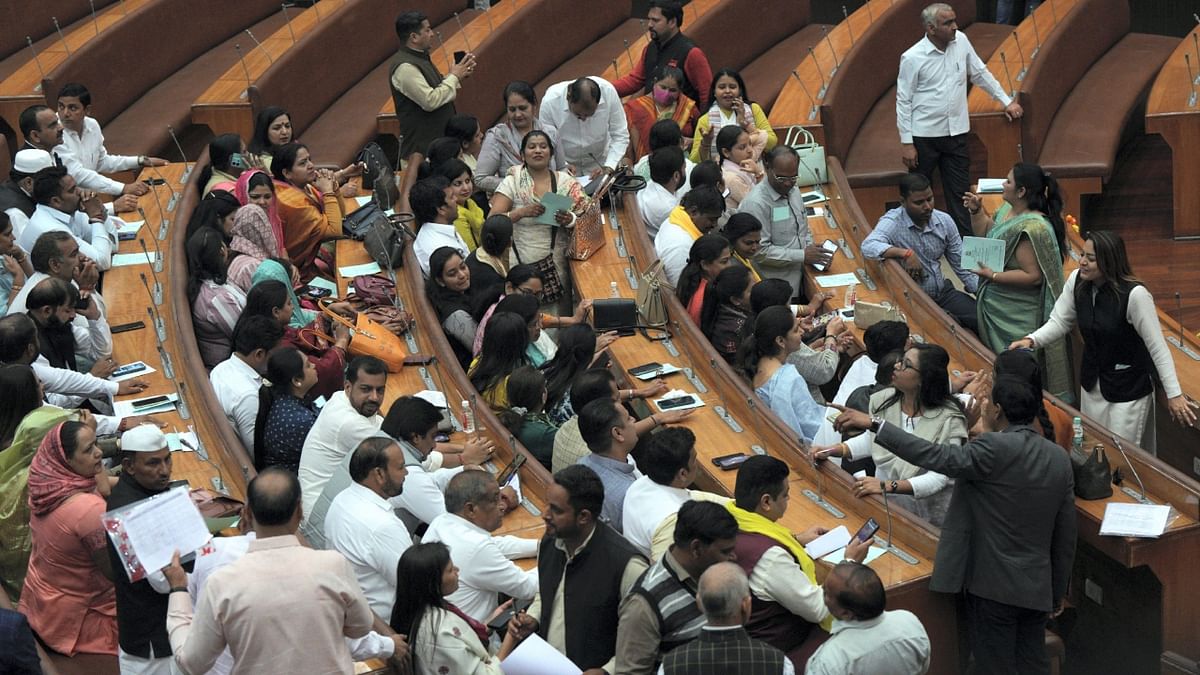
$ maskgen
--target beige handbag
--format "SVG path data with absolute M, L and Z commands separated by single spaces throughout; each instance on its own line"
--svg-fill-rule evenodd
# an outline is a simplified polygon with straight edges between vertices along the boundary
M 664 289 L 671 293 L 672 288 L 665 280 L 663 274 L 663 264 L 661 260 L 656 260 L 642 275 L 638 285 L 636 298 L 638 311 L 642 318 L 645 326 L 652 328 L 661 328 L 666 326 L 668 321 L 668 315 L 662 295 Z
M 893 321 L 906 322 L 906 317 L 899 309 L 886 302 L 879 304 L 859 300 L 854 305 L 854 321 L 857 328 L 865 330 L 882 321 Z

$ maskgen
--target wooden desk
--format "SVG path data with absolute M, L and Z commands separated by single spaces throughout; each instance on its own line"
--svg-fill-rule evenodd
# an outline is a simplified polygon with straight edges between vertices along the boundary
M 1036 53 L 1043 42 L 1058 29 L 1063 19 L 1079 7 L 1084 11 L 1085 0 L 1056 0 L 1040 4 L 1030 16 L 1026 17 L 988 60 L 987 67 L 1009 94 L 1018 100 L 1027 71 L 1036 60 Z M 1022 125 L 1006 119 L 1002 106 L 985 91 L 974 86 L 968 95 L 968 107 L 972 132 L 976 135 L 987 150 L 987 176 L 1005 176 L 1016 162 L 1021 161 Z M 1027 161 L 1037 161 L 1031 152 Z
M 192 123 L 209 126 L 214 135 L 236 133 L 248 141 L 253 136 L 255 115 L 247 94 L 247 87 L 261 76 L 280 56 L 310 33 L 322 22 L 344 11 L 346 2 L 325 2 L 314 4 L 303 10 L 294 7 L 287 10 L 290 20 L 289 24 L 262 39 L 260 47 L 247 35 L 241 45 L 242 57 L 212 84 L 192 105 Z
M 124 19 L 130 13 L 159 0 L 124 0 L 96 12 L 95 23 L 89 16 L 71 26 L 63 26 L 66 45 L 54 35 L 53 40 L 43 43 L 38 50 L 36 59 L 32 57 L 9 77 L 0 82 L 0 116 L 6 120 L 13 130 L 19 132 L 18 118 L 22 110 L 32 105 L 47 104 L 52 106 L 57 97 L 57 92 L 42 92 L 43 76 L 54 71 L 76 51 L 99 34 L 114 24 Z M 28 55 L 28 46 L 24 50 Z
M 483 43 L 489 38 L 496 27 L 502 25 L 512 17 L 519 8 L 517 2 L 502 2 L 483 12 L 468 11 L 460 14 L 459 19 L 463 24 L 462 30 L 457 30 L 443 41 L 439 40 L 438 45 L 431 49 L 430 57 L 439 70 L 445 75 L 453 64 L 453 54 L 457 51 L 465 51 L 476 52 Z M 401 130 L 395 112 L 394 100 L 389 96 L 377 114 L 377 129 L 380 134 L 401 135 Z M 485 130 L 489 124 L 486 120 L 480 120 L 480 124 Z M 473 83 L 467 86 L 478 86 Z
M 879 500 L 859 500 L 851 496 L 850 481 L 824 465 L 816 469 L 807 461 L 793 432 L 778 422 L 761 424 L 775 417 L 764 405 L 731 382 L 732 372 L 713 354 L 702 352 L 684 322 L 689 321 L 677 301 L 667 297 L 673 335 L 669 343 L 649 340 L 639 335 L 618 339 L 609 350 L 618 372 L 651 361 L 689 367 L 708 391 L 702 392 L 682 373 L 667 376 L 669 386 L 690 392 L 706 403 L 682 423 L 696 435 L 700 473 L 696 482 L 701 489 L 731 496 L 737 473 L 722 471 L 711 464 L 712 458 L 732 452 L 757 453 L 756 447 L 787 462 L 792 469 L 790 507 L 781 522 L 797 533 L 813 525 L 855 527 L 869 516 L 886 523 L 883 505 Z M 918 558 L 915 566 L 888 554 L 871 563 L 889 589 L 890 603 L 919 613 L 934 640 L 935 672 L 958 672 L 955 609 L 951 598 L 927 592 L 937 538 L 933 530 L 898 508 L 893 514 L 893 533 L 898 547 Z M 603 213 L 607 243 L 588 261 L 572 261 L 573 279 L 578 297 L 608 297 L 613 280 L 624 298 L 636 294 L 628 281 L 627 270 L 634 275 L 656 256 L 645 246 L 649 243 L 638 223 L 632 198 L 627 205 Z M 805 491 L 824 498 L 844 514 L 840 519 L 803 495 Z M 716 412 L 719 405 L 741 430 L 736 430 Z M 621 257 L 617 251 L 619 241 L 633 259 Z M 827 565 L 819 565 L 819 577 L 823 578 Z
M 1195 43 L 1200 30 L 1194 29 L 1179 45 L 1166 62 L 1155 81 L 1148 99 L 1146 113 L 1146 132 L 1160 134 L 1172 148 L 1174 237 L 1200 237 L 1200 192 L 1194 188 L 1200 181 L 1200 163 L 1196 159 L 1200 154 L 1200 103 L 1197 92 L 1197 86 L 1192 80 L 1195 74 L 1200 74 L 1200 56 Z M 1191 76 L 1186 59 L 1190 59 Z
M 1084 420 L 1085 448 L 1098 443 L 1106 445 L 1111 466 L 1123 468 L 1127 486 L 1137 487 L 1129 470 L 1131 466 L 1144 482 L 1146 494 L 1154 503 L 1171 505 L 1180 515 L 1160 538 L 1151 540 L 1099 536 L 1099 527 L 1107 502 L 1127 502 L 1131 498 L 1118 488 L 1108 499 L 1091 501 L 1076 499 L 1079 538 L 1125 568 L 1148 565 L 1162 585 L 1163 648 L 1196 660 L 1200 655 L 1200 615 L 1185 598 L 1200 597 L 1200 577 L 1185 569 L 1185 560 L 1194 560 L 1200 552 L 1200 483 L 1129 443 L 1124 445 L 1125 454 L 1112 451 L 1117 447 L 1111 434 L 1100 424 L 1046 393 L 1046 402 Z M 949 352 L 952 369 L 989 371 L 995 356 L 974 336 L 958 328 L 954 321 L 929 299 L 895 261 L 865 261 L 856 253 L 858 264 L 866 270 L 880 289 L 889 289 L 892 302 L 906 314 L 911 329 L 926 341 L 942 345 Z M 833 157 L 829 161 L 830 174 L 839 193 L 847 197 L 830 201 L 837 222 L 843 225 L 835 232 L 814 227 L 814 237 L 819 239 L 834 234 L 854 241 L 856 246 L 871 232 L 849 189 L 839 162 Z M 855 267 L 835 255 L 833 266 L 836 272 Z M 1081 594 L 1083 581 L 1077 578 L 1072 593 Z

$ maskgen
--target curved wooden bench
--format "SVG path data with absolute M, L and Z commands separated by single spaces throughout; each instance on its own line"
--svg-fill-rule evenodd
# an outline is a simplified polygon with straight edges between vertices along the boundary
M 613 61 L 625 60 L 624 43 L 634 43 L 646 30 L 644 19 L 626 19 L 606 34 L 596 39 L 581 51 L 566 60 L 535 82 L 531 82 L 534 86 L 535 91 L 544 93 L 550 86 L 559 82 L 577 79 L 613 68 Z
M 782 90 L 790 79 L 790 71 L 808 55 L 810 47 L 815 51 L 824 41 L 824 36 L 834 29 L 833 25 L 811 23 L 779 41 L 744 66 L 740 72 L 748 90 L 754 99 L 764 111 L 772 110 Z
M 1200 192 L 1193 188 L 1200 182 L 1200 167 L 1194 159 L 1200 155 L 1200 97 L 1195 96 L 1194 73 L 1200 71 L 1200 59 L 1195 50 L 1196 40 L 1200 39 L 1200 30 L 1195 29 L 1178 44 L 1157 76 L 1148 98 L 1145 123 L 1147 133 L 1160 134 L 1172 149 L 1174 237 L 1200 237 Z
M 35 41 L 35 47 L 41 39 L 51 35 L 57 40 L 57 35 L 51 18 L 56 18 L 65 33 L 77 20 L 85 20 L 91 24 L 91 6 L 72 0 L 49 0 L 37 3 L 36 9 L 18 0 L 6 0 L 0 3 L 0 15 L 5 17 L 5 31 L 0 37 L 0 58 L 6 62 L 10 56 L 28 48 L 25 38 L 29 36 Z M 97 14 L 117 0 L 93 0 Z M 0 66 L 0 75 L 7 75 L 9 71 Z
M 199 90 L 226 68 L 235 55 L 209 51 L 248 24 L 271 15 L 278 5 L 271 0 L 210 0 L 201 4 L 182 0 L 161 0 L 131 11 L 128 17 L 74 53 L 41 81 L 47 104 L 55 107 L 58 87 L 67 82 L 83 82 L 96 92 L 92 113 L 104 128 L 108 147 L 125 154 L 152 154 L 171 145 L 167 124 L 181 130 L 190 119 L 190 102 Z M 146 35 L 168 35 L 172 36 L 147 53 Z
M 623 53 L 617 54 L 614 63 L 608 65 L 601 76 L 610 81 L 614 81 L 622 77 L 634 68 L 645 48 L 649 43 L 649 34 L 643 25 L 643 32 L 636 40 L 632 40 L 627 47 L 621 45 Z M 685 31 L 691 36 L 696 24 L 705 16 L 716 9 L 724 5 L 728 6 L 736 4 L 736 0 L 692 0 L 683 6 Z M 693 37 L 697 44 L 708 53 L 705 44 Z M 612 3 L 624 11 L 624 3 Z M 714 64 L 713 71 L 721 67 Z M 587 73 L 592 76 L 597 73 Z

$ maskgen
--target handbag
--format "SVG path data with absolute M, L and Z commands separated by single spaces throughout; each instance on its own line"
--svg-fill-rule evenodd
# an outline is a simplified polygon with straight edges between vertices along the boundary
M 376 275 L 360 275 L 353 278 L 352 283 L 355 295 L 363 304 L 365 308 L 384 305 L 392 307 L 396 292 L 395 284 L 388 278 Z
M 351 337 L 347 352 L 352 356 L 372 356 L 378 358 L 386 364 L 389 372 L 401 372 L 406 352 L 402 340 L 388 329 L 371 319 L 366 312 L 359 312 L 354 323 L 330 309 L 330 302 L 322 301 L 321 310 L 330 320 L 350 328 Z M 327 340 L 332 341 L 330 337 L 321 334 L 315 330 L 313 332 Z
M 1113 491 L 1110 465 L 1107 459 L 1103 445 L 1096 445 L 1089 454 L 1085 451 L 1072 450 L 1070 455 L 1074 477 L 1074 491 L 1077 496 L 1083 499 L 1092 500 L 1104 499 L 1112 495 Z
M 403 265 L 403 252 L 406 239 L 416 238 L 404 223 L 412 220 L 413 216 L 407 212 L 386 217 L 382 222 L 375 221 L 371 229 L 365 236 L 363 241 L 365 250 L 382 269 L 395 269 Z
M 395 173 L 383 150 L 376 142 L 371 141 L 356 156 L 355 162 L 363 164 L 364 168 L 361 180 L 361 185 L 374 191 L 374 203 L 385 205 L 385 210 L 396 204 L 399 196 L 399 190 L 395 180 Z
M 581 214 L 577 216 L 576 222 L 570 233 L 566 254 L 571 259 L 581 261 L 586 260 L 596 253 L 606 242 L 603 230 L 600 203 L 598 199 L 593 198 Z
M 663 264 L 661 260 L 657 260 L 642 274 L 638 285 L 636 299 L 638 312 L 642 318 L 645 326 L 653 328 L 662 328 L 666 326 L 668 321 L 668 316 L 665 302 L 661 294 L 665 288 L 672 293 L 674 289 L 665 281 L 663 274 Z
M 854 321 L 857 328 L 861 330 L 865 330 L 882 321 L 896 321 L 906 323 L 906 317 L 899 309 L 886 302 L 879 304 L 859 300 L 854 303 Z
M 824 147 L 818 143 L 810 132 L 802 126 L 797 125 L 789 128 L 784 143 L 796 151 L 799 159 L 797 185 L 823 185 L 829 183 L 826 156 Z

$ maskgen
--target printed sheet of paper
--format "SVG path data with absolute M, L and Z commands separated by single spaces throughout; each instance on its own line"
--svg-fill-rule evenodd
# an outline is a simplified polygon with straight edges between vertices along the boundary
M 851 536 L 848 530 L 843 524 L 814 539 L 804 547 L 806 551 L 812 559 L 819 559 L 833 552 L 843 548 L 850 542 Z
M 582 670 L 560 652 L 555 649 L 534 632 L 501 662 L 500 667 L 506 675 L 581 675 Z
M 185 554 L 192 552 L 206 544 L 211 536 L 199 511 L 191 499 L 187 487 L 178 487 L 156 496 L 131 505 L 122 517 L 123 529 L 134 556 L 147 573 L 159 570 L 169 564 L 175 551 Z
M 1003 240 L 984 237 L 967 236 L 963 238 L 962 268 L 967 270 L 978 269 L 981 264 L 997 272 L 1004 270 L 1004 262 L 1005 244 Z
M 999 194 L 1003 192 L 1003 184 L 1006 178 L 981 178 L 978 182 L 978 194 Z
M 1103 536 L 1111 536 L 1157 538 L 1166 530 L 1172 507 L 1165 505 L 1155 505 L 1113 502 L 1107 504 L 1099 533 Z
M 147 264 L 145 265 L 153 264 L 156 258 L 156 252 L 121 253 L 113 254 L 111 258 L 111 267 L 117 267 Z
M 382 271 L 378 263 L 374 262 L 349 266 L 344 266 L 339 268 L 339 272 L 343 277 L 350 278 L 357 276 L 378 274 Z
M 557 226 L 558 224 L 555 219 L 557 212 L 561 210 L 570 212 L 574 205 L 574 201 L 569 197 L 552 192 L 548 192 L 541 197 L 540 202 L 544 207 L 545 211 L 535 219 L 535 222 L 552 226 Z
M 816 276 L 815 279 L 819 285 L 823 288 L 843 287 L 852 284 L 859 283 L 858 277 L 853 273 L 836 274 Z
M 828 563 L 832 565 L 837 565 L 845 560 L 845 547 L 833 552 L 822 558 L 822 562 Z M 867 555 L 862 563 L 868 565 L 888 551 L 885 548 L 873 545 L 869 547 Z

